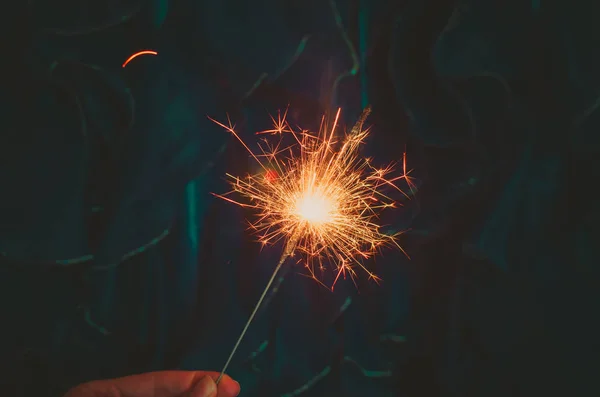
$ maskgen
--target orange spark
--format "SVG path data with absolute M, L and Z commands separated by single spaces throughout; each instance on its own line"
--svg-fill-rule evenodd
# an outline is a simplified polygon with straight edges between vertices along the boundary
M 274 170 L 270 169 L 272 170 L 268 170 L 265 174 L 265 178 L 267 181 L 268 182 L 272 182 L 276 180 L 278 176 L 278 173 Z
M 135 58 L 141 55 L 157 55 L 157 53 L 156 51 L 148 50 L 143 50 L 145 51 L 140 51 L 135 53 L 128 58 L 122 65 L 122 68 L 125 68 L 126 65 Z

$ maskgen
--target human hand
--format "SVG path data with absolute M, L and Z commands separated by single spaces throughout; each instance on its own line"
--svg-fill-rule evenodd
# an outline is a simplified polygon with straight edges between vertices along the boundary
M 236 397 L 240 391 L 240 385 L 228 376 L 224 376 L 219 383 L 218 388 L 214 381 L 220 376 L 218 372 L 198 371 L 160 371 L 114 379 L 93 381 L 79 385 L 70 390 L 64 397 Z

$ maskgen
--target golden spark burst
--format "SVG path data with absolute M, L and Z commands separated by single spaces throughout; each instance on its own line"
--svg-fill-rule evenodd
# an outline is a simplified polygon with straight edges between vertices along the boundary
M 317 270 L 324 272 L 326 262 L 331 264 L 336 272 L 331 289 L 341 276 L 349 275 L 354 280 L 356 267 L 363 269 L 371 279 L 378 281 L 378 277 L 364 266 L 363 260 L 370 258 L 384 246 L 394 246 L 403 251 L 397 240 L 398 234 L 387 234 L 382 232 L 377 220 L 382 210 L 396 207 L 397 203 L 385 194 L 385 190 L 394 190 L 408 197 L 395 183 L 403 178 L 412 191 L 414 187 L 404 160 L 404 174 L 392 178 L 388 177 L 394 170 L 393 165 L 379 169 L 372 167 L 370 159 L 359 156 L 359 149 L 369 134 L 369 129 L 363 129 L 363 125 L 371 110 L 367 107 L 352 130 L 340 139 L 336 135 L 341 108 L 337 111 L 333 124 L 329 129 L 325 127 L 324 117 L 319 132 L 315 134 L 305 130 L 294 131 L 286 120 L 287 111 L 276 119 L 272 117 L 273 128 L 256 134 L 280 134 L 280 139 L 275 143 L 265 139 L 259 146 L 259 152 L 254 153 L 236 132 L 230 121 L 228 125 L 213 121 L 230 132 L 238 139 L 262 169 L 258 174 L 240 177 L 227 174 L 233 188 L 232 192 L 216 196 L 241 206 L 252 208 L 256 211 L 257 218 L 250 226 L 259 236 L 259 240 L 263 245 L 275 243 L 284 238 L 285 246 L 282 262 L 295 252 L 299 253 L 312 277 L 318 281 Z M 290 146 L 281 147 L 281 134 L 292 134 L 294 143 Z M 246 198 L 247 204 L 233 199 L 229 196 L 236 193 Z

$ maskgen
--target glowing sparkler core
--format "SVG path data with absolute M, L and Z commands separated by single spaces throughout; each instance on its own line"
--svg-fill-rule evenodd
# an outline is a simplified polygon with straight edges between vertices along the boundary
M 298 199 L 295 210 L 296 214 L 310 226 L 317 227 L 325 225 L 333 219 L 332 213 L 335 211 L 336 206 L 326 196 L 319 192 L 313 192 L 311 193 L 306 193 Z

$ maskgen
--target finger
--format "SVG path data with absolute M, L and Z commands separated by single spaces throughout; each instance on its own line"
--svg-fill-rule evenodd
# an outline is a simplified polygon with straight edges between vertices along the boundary
M 120 397 L 170 397 L 179 396 L 185 393 L 189 390 L 202 378 L 213 374 L 203 371 L 160 371 L 125 377 L 107 381 L 112 383 L 112 387 L 120 391 Z
M 197 382 L 186 396 L 187 397 L 217 397 L 217 386 L 213 378 L 209 376 L 205 376 Z
M 203 377 L 208 376 L 214 380 L 218 378 L 219 373 L 206 371 L 161 371 L 129 376 L 115 379 L 98 381 L 91 382 L 80 386 L 68 393 L 65 397 L 173 397 L 182 395 L 189 392 Z M 224 376 L 219 385 L 218 390 L 219 392 L 218 397 L 235 397 L 239 392 L 239 385 L 234 380 L 227 376 Z
M 240 391 L 240 387 L 238 383 L 229 378 L 224 383 L 225 377 L 220 381 L 218 388 L 214 377 L 210 376 L 205 376 L 196 383 L 191 389 L 189 393 L 184 396 L 187 397 L 237 397 Z
M 198 395 L 194 394 L 196 386 L 201 387 L 200 383 L 207 378 L 211 380 L 214 384 L 217 391 L 216 397 L 237 397 L 239 394 L 241 389 L 239 383 L 227 375 L 224 375 L 217 386 L 216 381 L 220 375 L 220 373 L 211 371 L 196 371 L 196 375 L 189 390 L 191 390 L 190 394 L 195 397 L 199 397 L 203 394 Z
M 239 394 L 241 389 L 239 383 L 227 375 L 224 375 L 220 381 L 217 387 L 217 397 L 237 397 Z M 211 378 L 216 382 L 220 374 L 218 373 L 211 373 Z

